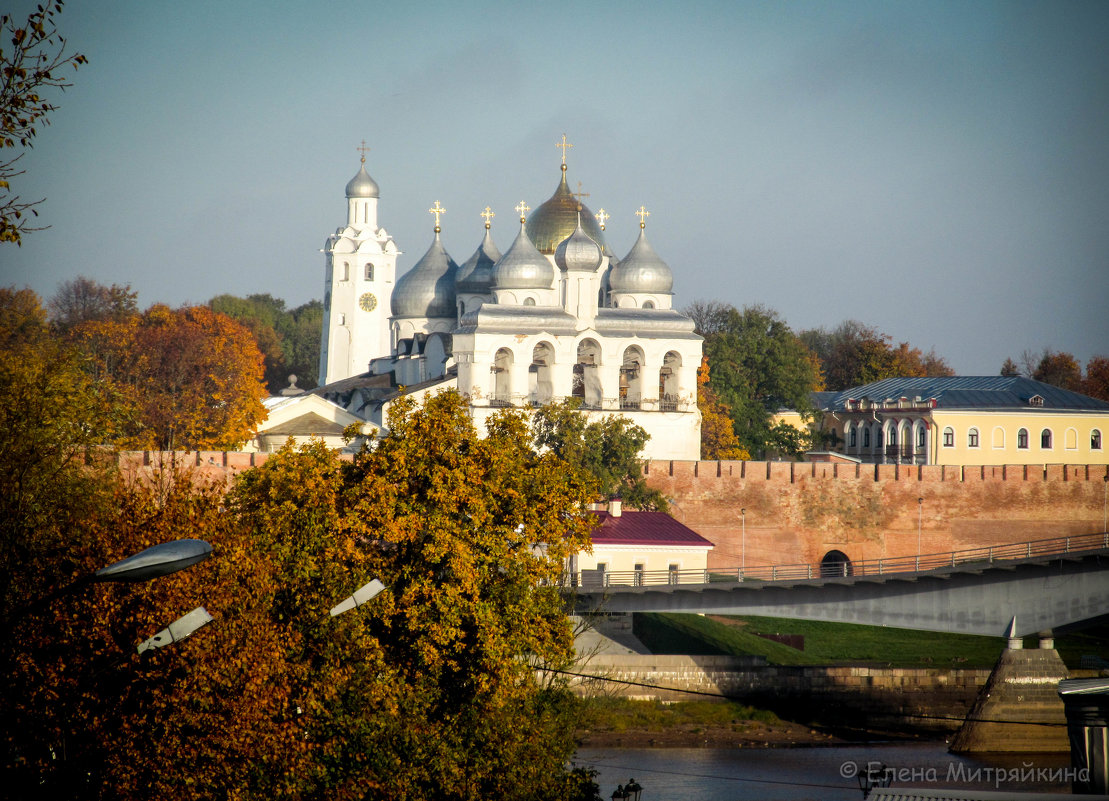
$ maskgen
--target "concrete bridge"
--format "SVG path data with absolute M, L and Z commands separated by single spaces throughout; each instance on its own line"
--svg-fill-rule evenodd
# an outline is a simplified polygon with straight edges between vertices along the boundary
M 680 572 L 595 574 L 588 570 L 568 577 L 566 592 L 573 596 L 575 612 L 670 612 L 750 615 L 821 620 L 947 632 L 999 636 L 1009 633 L 1010 622 L 1016 618 L 1016 636 L 1048 632 L 1109 613 L 1109 532 L 1033 541 L 1016 544 L 884 560 L 729 568 Z

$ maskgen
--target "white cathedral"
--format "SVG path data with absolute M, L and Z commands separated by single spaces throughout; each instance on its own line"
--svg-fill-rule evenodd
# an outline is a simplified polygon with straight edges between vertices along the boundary
M 363 166 L 346 187 L 347 223 L 326 240 L 324 312 L 318 394 L 362 419 L 384 427 L 389 402 L 403 394 L 421 394 L 452 388 L 468 398 L 477 429 L 501 407 L 533 407 L 565 398 L 578 398 L 584 415 L 624 415 L 651 435 L 642 456 L 651 459 L 699 459 L 701 418 L 695 398 L 703 345 L 691 319 L 672 308 L 673 272 L 646 241 L 645 211 L 641 206 L 639 238 L 622 260 L 615 259 L 604 238 L 605 210 L 593 215 L 567 187 L 564 136 L 561 180 L 554 194 L 528 217 L 526 204 L 517 205 L 521 229 L 503 256 L 492 240 L 490 208 L 484 208 L 485 236 L 473 255 L 459 267 L 441 243 L 438 200 L 430 210 L 436 221 L 432 244 L 412 269 L 396 279 L 398 247 L 378 221 L 379 187 Z

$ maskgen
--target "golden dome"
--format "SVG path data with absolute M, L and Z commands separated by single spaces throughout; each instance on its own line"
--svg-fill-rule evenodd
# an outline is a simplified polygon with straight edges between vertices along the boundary
M 586 234 L 591 238 L 603 249 L 605 245 L 603 234 L 592 212 L 570 192 L 566 179 L 566 168 L 563 164 L 561 181 L 554 194 L 546 201 L 527 219 L 526 228 L 527 235 L 539 252 L 548 255 L 554 254 L 559 244 L 574 233 L 578 225 L 578 212 L 580 206 L 581 214 L 581 225 Z

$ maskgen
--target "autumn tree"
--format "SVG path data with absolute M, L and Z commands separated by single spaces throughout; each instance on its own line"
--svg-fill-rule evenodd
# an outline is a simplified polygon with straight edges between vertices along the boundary
M 772 420 L 774 413 L 783 408 L 793 409 L 809 419 L 815 414 L 811 393 L 822 388 L 819 365 L 815 356 L 774 311 L 761 306 L 748 306 L 742 312 L 730 306 L 717 322 L 718 330 L 706 336 L 704 350 L 712 370 L 708 385 L 730 412 L 735 434 L 741 446 L 752 454 L 764 455 L 768 450 L 782 451 L 780 446 L 786 442 L 786 432 L 776 428 Z
M 215 311 L 228 315 L 245 325 L 254 336 L 265 359 L 265 380 L 272 395 L 289 385 L 289 375 L 297 375 L 297 387 L 308 389 L 315 388 L 319 364 L 323 307 L 319 301 L 311 301 L 291 310 L 286 309 L 285 301 L 267 294 L 253 294 L 243 298 L 225 294 L 212 298 L 208 305 Z
M 1000 376 L 1011 377 L 1021 376 L 1020 367 L 1010 358 L 1006 358 L 1002 365 L 1000 372 Z
M 1085 376 L 1082 383 L 1082 393 L 1091 397 L 1109 401 L 1109 357 L 1103 356 L 1094 356 L 1087 362 Z
M 701 413 L 701 458 L 712 460 L 747 460 L 751 458 L 749 452 L 743 448 L 735 434 L 732 422 L 727 408 L 719 400 L 715 392 L 709 384 L 710 369 L 707 357 L 703 357 L 697 374 L 698 388 L 698 407 Z
M 266 396 L 262 375 L 262 357 L 250 332 L 237 322 L 206 307 L 187 307 L 175 310 L 157 303 L 140 316 L 116 320 L 95 320 L 76 327 L 71 334 L 82 345 L 98 378 L 118 387 L 131 404 L 131 416 L 120 441 L 129 447 L 160 449 L 234 449 L 249 437 L 266 415 L 260 400 Z
M 1080 365 L 1072 354 L 1064 352 L 1058 352 L 1045 349 L 1031 377 L 1035 380 L 1050 384 L 1068 390 L 1078 392 L 1082 390 L 1082 374 Z
M 49 125 L 49 115 L 57 108 L 45 96 L 51 90 L 63 90 L 70 86 L 66 72 L 88 62 L 84 55 L 67 52 L 67 42 L 57 31 L 55 18 L 62 8 L 62 0 L 46 0 L 30 14 L 25 22 L 18 22 L 9 14 L 0 15 L 0 146 L 0 154 L 24 150 L 15 156 L 0 155 L 0 242 L 6 241 L 21 244 L 22 235 L 34 229 L 25 215 L 37 216 L 37 207 L 43 200 L 25 201 L 12 191 L 11 180 L 22 174 L 17 163 L 27 148 L 31 147 L 40 125 Z
M 641 453 L 649 438 L 646 431 L 623 416 L 607 415 L 598 420 L 590 420 L 580 409 L 581 400 L 575 398 L 543 406 L 537 409 L 531 422 L 537 446 L 549 450 L 593 482 L 593 500 L 602 502 L 619 497 L 629 508 L 666 511 L 669 505 L 661 492 L 647 486 L 643 473 Z
M 84 276 L 61 283 L 47 305 L 51 324 L 56 330 L 67 332 L 80 325 L 92 321 L 120 321 L 139 314 L 137 303 L 137 293 L 131 290 L 130 285 L 117 285 L 105 286 Z
M 819 359 L 828 390 L 841 390 L 889 378 L 922 376 L 952 376 L 954 372 L 942 357 L 938 356 L 933 349 L 926 353 L 906 342 L 893 346 L 891 337 L 856 320 L 847 320 L 832 330 L 814 329 L 801 332 L 800 337 Z

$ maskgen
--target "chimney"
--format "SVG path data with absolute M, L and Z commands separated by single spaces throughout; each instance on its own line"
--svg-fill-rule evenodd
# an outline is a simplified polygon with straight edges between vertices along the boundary
M 622 501 L 619 499 L 611 499 L 608 508 L 609 514 L 613 517 L 621 517 L 622 513 Z

